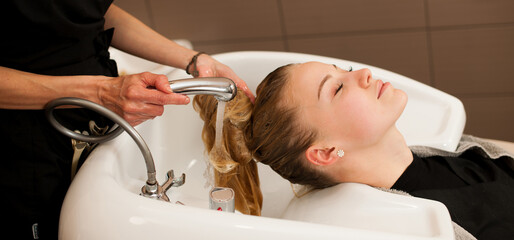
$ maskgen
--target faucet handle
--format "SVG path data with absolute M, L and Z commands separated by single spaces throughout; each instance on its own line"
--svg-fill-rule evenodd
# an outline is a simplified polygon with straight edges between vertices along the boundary
M 158 187 L 160 188 L 160 198 L 161 199 L 168 202 L 170 201 L 169 198 L 166 193 L 170 187 L 178 187 L 184 184 L 185 182 L 185 175 L 183 172 L 182 174 L 179 178 L 175 178 L 173 170 L 169 170 L 167 173 L 167 179 L 163 185 Z
M 174 170 L 169 170 L 167 173 L 168 180 L 167 178 L 166 182 L 162 185 L 162 187 L 165 193 L 170 187 L 177 187 L 182 186 L 185 182 L 185 175 L 186 174 L 182 173 L 181 177 L 175 178 L 174 174 Z
M 161 186 L 160 187 L 158 183 L 150 185 L 148 183 L 144 186 L 143 186 L 141 195 L 152 198 L 160 199 L 169 202 L 169 198 L 166 193 L 169 188 L 172 187 L 178 187 L 184 184 L 185 182 L 185 176 L 184 172 L 179 178 L 175 178 L 174 175 L 174 171 L 170 169 L 167 173 L 167 179 L 163 185 Z

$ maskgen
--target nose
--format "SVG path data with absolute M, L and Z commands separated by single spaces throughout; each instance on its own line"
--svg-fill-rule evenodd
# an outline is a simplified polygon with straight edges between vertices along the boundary
M 372 78 L 372 74 L 370 70 L 366 68 L 355 71 L 353 71 L 357 80 L 358 80 L 359 86 L 363 88 L 368 88 L 371 84 Z

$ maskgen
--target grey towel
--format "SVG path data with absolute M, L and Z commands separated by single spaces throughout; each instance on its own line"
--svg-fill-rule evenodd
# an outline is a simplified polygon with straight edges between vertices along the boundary
M 486 140 L 476 137 L 468 135 L 463 135 L 455 152 L 450 152 L 434 148 L 422 146 L 411 146 L 410 149 L 416 154 L 421 157 L 439 156 L 454 157 L 461 155 L 464 151 L 470 150 L 474 151 L 482 155 L 490 158 L 494 160 L 499 158 L 505 156 L 509 157 L 508 163 L 511 168 L 514 169 L 514 155 L 510 154 L 505 150 L 498 146 Z

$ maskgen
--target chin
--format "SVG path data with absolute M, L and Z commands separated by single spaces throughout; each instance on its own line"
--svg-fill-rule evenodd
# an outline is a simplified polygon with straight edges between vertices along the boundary
M 400 102 L 401 106 L 401 112 L 403 112 L 405 108 L 408 101 L 408 96 L 404 91 L 397 89 L 395 90 L 399 91 L 397 93 L 399 99 L 398 101 Z
M 398 119 L 402 114 L 405 109 L 406 106 L 408 101 L 408 96 L 404 91 L 396 89 L 395 98 L 396 98 L 395 101 L 396 103 L 393 111 L 397 113 L 395 118 L 397 119 L 395 121 L 399 120 Z

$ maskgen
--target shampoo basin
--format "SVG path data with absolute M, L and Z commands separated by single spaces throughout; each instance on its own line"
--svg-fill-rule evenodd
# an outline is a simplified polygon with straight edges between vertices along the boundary
M 159 182 L 164 182 L 166 172 L 172 168 L 176 174 L 186 173 L 187 181 L 183 186 L 168 191 L 171 202 L 158 201 L 140 196 L 140 189 L 146 179 L 145 165 L 140 152 L 128 134 L 124 133 L 112 141 L 100 145 L 92 152 L 76 176 L 66 196 L 61 213 L 59 239 L 124 239 L 159 239 L 163 238 L 192 239 L 387 239 L 454 239 L 450 216 L 444 205 L 434 201 L 384 192 L 362 184 L 340 184 L 328 193 L 317 193 L 317 198 L 310 197 L 299 204 L 295 198 L 290 184 L 264 165 L 258 163 L 262 190 L 264 199 L 262 216 L 249 216 L 237 213 L 220 212 L 209 209 L 207 180 L 204 176 L 206 156 L 201 136 L 203 122 L 190 104 L 186 106 L 166 106 L 164 115 L 135 127 L 148 144 L 154 158 Z M 409 101 L 397 124 L 409 145 L 425 145 L 451 151 L 456 148 L 464 127 L 465 115 L 462 103 L 454 97 L 396 73 L 359 63 L 333 58 L 297 53 L 251 51 L 219 54 L 212 57 L 231 67 L 249 86 L 253 93 L 259 83 L 269 72 L 282 65 L 294 62 L 318 61 L 334 64 L 340 67 L 369 68 L 375 77 L 391 82 L 396 88 L 403 89 L 409 96 Z M 167 75 L 171 80 L 190 77 L 181 70 L 175 70 Z M 329 201 L 326 197 L 337 192 L 335 200 Z M 323 212 L 323 219 L 309 213 Z

